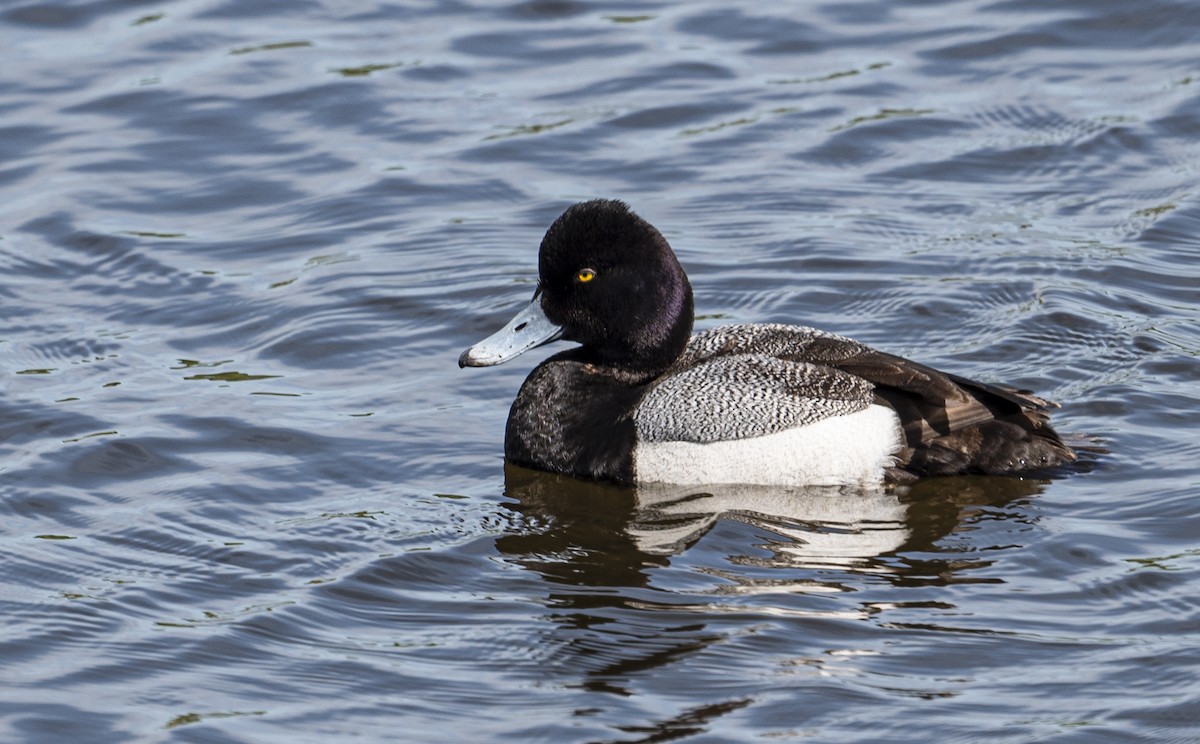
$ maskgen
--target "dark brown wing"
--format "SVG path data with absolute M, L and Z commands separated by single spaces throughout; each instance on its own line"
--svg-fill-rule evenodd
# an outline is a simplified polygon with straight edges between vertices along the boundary
M 983 383 L 943 372 L 897 356 L 869 349 L 830 365 L 872 382 L 878 402 L 892 407 L 899 415 L 910 452 L 902 467 L 918 475 L 937 475 L 970 472 L 1001 473 L 1050 468 L 1076 460 L 1074 453 L 1048 424 L 1048 410 L 1056 406 L 1030 393 L 1002 385 Z
M 975 395 L 972 383 L 900 357 L 869 349 L 862 353 L 830 364 L 869 381 L 875 386 L 877 395 L 900 415 L 906 438 L 911 446 L 995 418 L 997 412 L 1016 413 L 1022 408 L 1019 400 L 988 394 L 994 405 L 990 407 Z M 985 394 L 981 387 L 978 392 Z

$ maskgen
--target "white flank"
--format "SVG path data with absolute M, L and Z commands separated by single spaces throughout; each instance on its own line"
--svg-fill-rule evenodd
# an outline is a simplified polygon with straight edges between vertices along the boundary
M 901 446 L 901 431 L 898 416 L 889 408 L 874 404 L 859 412 L 830 418 L 809 425 L 759 437 L 707 443 L 677 442 L 638 443 L 634 456 L 636 481 L 690 484 L 827 485 L 869 484 L 880 482 Z

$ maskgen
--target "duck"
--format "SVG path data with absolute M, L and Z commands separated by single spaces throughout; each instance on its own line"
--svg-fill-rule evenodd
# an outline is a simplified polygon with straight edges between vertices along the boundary
M 960 377 L 813 327 L 776 323 L 737 323 L 694 333 L 694 291 L 676 255 L 662 234 L 621 200 L 597 199 L 571 205 L 550 225 L 538 249 L 538 281 L 532 299 L 501 329 L 461 353 L 459 368 L 495 366 L 545 344 L 563 339 L 577 345 L 547 357 L 528 374 L 511 405 L 503 438 L 505 461 L 525 468 L 614 483 L 741 484 L 787 486 L 891 486 L 929 477 L 969 474 L 1010 475 L 1051 470 L 1075 461 L 1076 453 L 1049 424 L 1049 410 L 1057 406 L 1025 390 Z

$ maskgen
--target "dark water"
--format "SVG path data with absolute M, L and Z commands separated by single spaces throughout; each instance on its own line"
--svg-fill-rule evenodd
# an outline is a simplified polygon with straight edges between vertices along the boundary
M 0 558 L 0 740 L 37 742 L 494 741 L 531 742 L 1193 742 L 1200 736 L 1200 199 L 1200 6 L 1190 2 L 579 3 L 453 3 L 11 0 L 0 5 Z M 898 496 L 734 488 L 621 490 L 502 468 L 502 427 L 512 395 L 536 358 L 481 372 L 456 369 L 457 353 L 498 326 L 532 292 L 536 246 L 548 222 L 572 200 L 620 196 L 667 234 L 694 280 L 702 327 L 728 321 L 807 322 L 968 375 L 1030 387 L 1061 403 L 1060 429 L 1098 437 L 1109 450 L 1088 472 L 1050 481 L 966 478 L 926 482 Z

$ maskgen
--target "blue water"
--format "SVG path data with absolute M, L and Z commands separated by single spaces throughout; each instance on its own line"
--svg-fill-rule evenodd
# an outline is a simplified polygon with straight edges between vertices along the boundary
M 10 0 L 0 6 L 0 607 L 0 740 L 19 742 L 744 742 L 1193 742 L 1200 738 L 1200 200 L 1200 6 L 1183 2 L 588 3 L 568 0 L 498 3 Z M 546 349 L 494 370 L 458 370 L 457 354 L 504 322 L 532 294 L 540 235 L 568 203 L 598 196 L 623 198 L 667 235 L 694 282 L 700 326 L 772 320 L 815 325 L 967 376 L 1025 386 L 1062 404 L 1055 425 L 1098 444 L 1084 471 L 1048 481 L 990 478 L 935 479 L 895 495 L 726 487 L 621 489 L 503 468 L 503 423 L 519 382 Z

